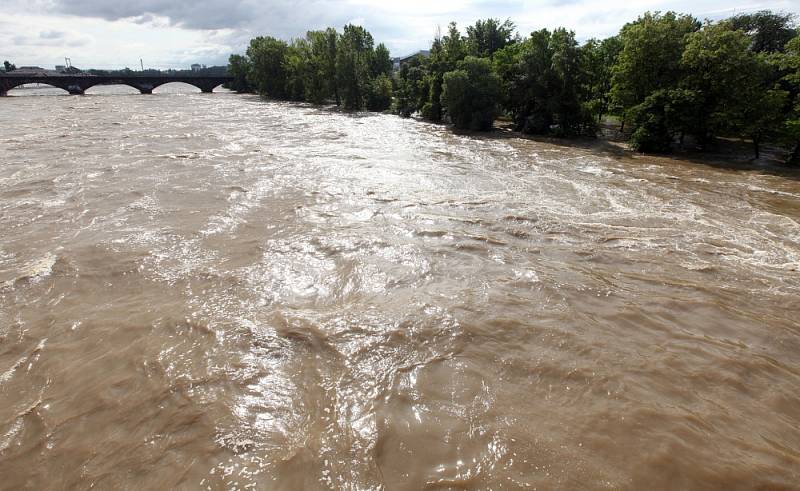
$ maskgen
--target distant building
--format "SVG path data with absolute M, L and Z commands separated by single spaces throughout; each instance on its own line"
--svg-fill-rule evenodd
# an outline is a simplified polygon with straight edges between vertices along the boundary
M 206 68 L 206 65 L 196 64 L 192 64 L 191 66 L 191 70 L 195 72 L 199 71 Z
M 404 64 L 417 57 L 426 58 L 430 56 L 430 50 L 420 50 L 420 51 L 404 57 L 393 58 L 393 70 L 398 71 L 402 66 Z
M 59 72 L 61 72 L 65 71 L 66 67 L 65 65 L 55 65 L 55 70 Z

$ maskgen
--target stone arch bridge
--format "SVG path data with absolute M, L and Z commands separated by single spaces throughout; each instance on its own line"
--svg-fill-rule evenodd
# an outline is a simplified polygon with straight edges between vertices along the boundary
M 156 87 L 171 82 L 180 82 L 192 85 L 200 89 L 204 93 L 211 93 L 215 87 L 231 81 L 234 77 L 226 76 L 141 76 L 137 75 L 123 76 L 99 76 L 84 74 L 65 74 L 61 75 L 37 74 L 16 74 L 12 72 L 5 74 L 0 74 L 0 96 L 5 96 L 9 90 L 20 85 L 38 83 L 50 85 L 64 90 L 73 95 L 82 95 L 88 88 L 98 85 L 111 85 L 120 84 L 130 86 L 138 90 L 143 94 L 151 94 Z

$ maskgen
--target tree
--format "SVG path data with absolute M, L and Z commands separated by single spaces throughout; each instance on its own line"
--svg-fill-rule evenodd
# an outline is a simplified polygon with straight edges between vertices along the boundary
M 387 77 L 391 75 L 393 66 L 389 51 L 383 43 L 377 44 L 372 62 L 372 69 L 371 73 L 372 77 L 377 77 L 381 75 L 386 75 Z
M 357 110 L 362 108 L 370 80 L 371 61 L 373 54 L 373 39 L 370 33 L 360 26 L 349 24 L 345 26 L 337 47 L 336 68 L 337 83 L 343 104 L 346 109 Z
M 513 37 L 515 25 L 508 19 L 502 23 L 497 19 L 490 18 L 485 20 L 479 20 L 472 26 L 467 27 L 466 45 L 470 54 L 477 57 L 492 57 L 495 53 L 514 41 Z
M 248 81 L 261 95 L 281 99 L 286 97 L 286 73 L 284 67 L 285 58 L 289 47 L 286 42 L 270 37 L 257 37 L 251 41 L 246 53 L 252 64 L 252 68 L 249 72 Z
M 793 147 L 788 160 L 789 163 L 800 164 L 800 36 L 797 36 L 786 44 L 784 53 L 778 54 L 771 62 L 783 71 L 782 84 L 788 89 L 787 94 L 789 100 L 786 106 L 782 130 L 782 138 Z
M 415 57 L 401 65 L 397 75 L 396 108 L 396 112 L 403 117 L 408 117 L 421 109 L 427 100 L 428 94 L 428 87 L 425 82 L 426 72 L 425 68 L 419 57 Z
M 757 160 L 760 156 L 760 144 L 768 138 L 778 137 L 781 133 L 785 119 L 784 109 L 788 96 L 787 92 L 777 89 L 766 89 L 762 86 L 751 87 L 751 96 L 746 99 L 742 128 L 743 134 L 749 137 L 753 144 L 754 156 Z
M 560 28 L 551 33 L 545 29 L 533 32 L 528 39 L 499 51 L 495 56 L 495 65 L 502 79 L 507 95 L 501 99 L 513 119 L 517 130 L 527 133 L 547 134 L 553 132 L 560 136 L 569 136 L 584 133 L 593 133 L 594 117 L 587 102 L 588 96 L 583 54 L 578 46 L 573 32 Z
M 501 85 L 500 106 L 510 113 L 513 113 L 514 108 L 518 105 L 514 98 L 515 93 L 514 89 L 514 85 L 520 77 L 522 52 L 528 45 L 524 42 L 515 42 L 496 52 L 492 59 L 494 70 L 499 78 Z
M 306 84 L 311 82 L 313 68 L 310 63 L 311 59 L 310 47 L 306 39 L 296 39 L 289 45 L 283 60 L 283 67 L 286 81 L 285 94 L 288 99 L 296 101 L 305 101 L 307 91 Z
M 466 39 L 462 35 L 455 22 L 451 22 L 448 26 L 448 33 L 441 38 L 443 66 L 447 72 L 455 69 L 457 64 L 469 54 L 469 47 Z
M 452 121 L 457 128 L 486 131 L 491 129 L 495 118 L 500 85 L 499 79 L 493 70 L 491 62 L 487 59 L 468 56 L 458 64 L 457 70 L 447 72 L 443 78 L 443 87 L 442 100 Z
M 687 36 L 686 48 L 682 56 L 681 65 L 685 75 L 681 85 L 697 94 L 698 114 L 695 127 L 692 132 L 703 146 L 715 136 L 723 133 L 732 134 L 740 132 L 745 125 L 746 107 L 753 93 L 761 83 L 760 67 L 755 53 L 749 50 L 750 39 L 742 32 L 733 30 L 724 23 L 715 24 L 707 23 L 702 29 Z
M 507 107 L 515 123 L 515 128 L 525 133 L 547 134 L 554 123 L 553 102 L 551 95 L 551 89 L 555 82 L 552 67 L 552 57 L 551 34 L 547 29 L 531 32 L 530 37 L 524 41 L 517 56 L 516 68 L 504 71 L 512 78 L 508 82 L 510 92 Z
M 652 93 L 640 104 L 630 110 L 630 117 L 634 130 L 630 139 L 631 148 L 637 151 L 663 153 L 669 152 L 677 135 L 683 141 L 683 135 L 694 127 L 698 109 L 697 99 L 698 95 L 694 91 L 683 89 L 661 89 Z
M 622 46 L 619 36 L 614 36 L 600 41 L 593 39 L 588 40 L 581 49 L 583 72 L 584 70 L 584 90 L 588 109 L 596 116 L 599 121 L 612 110 L 610 96 L 612 76 L 612 68 L 615 64 Z
M 783 52 L 785 46 L 797 33 L 794 21 L 796 17 L 792 14 L 776 13 L 768 10 L 764 10 L 749 14 L 741 14 L 729 19 L 732 29 L 743 31 L 751 40 L 750 47 L 752 51 L 770 53 Z
M 393 89 L 391 79 L 385 74 L 380 74 L 370 82 L 366 105 L 370 111 L 384 111 L 390 108 L 392 103 L 392 95 Z
M 306 75 L 306 100 L 315 104 L 322 104 L 331 97 L 335 98 L 337 106 L 339 102 L 336 72 L 336 57 L 338 40 L 339 36 L 335 29 L 329 28 L 323 31 L 309 31 L 306 36 L 309 48 L 309 57 Z
M 626 111 L 643 102 L 645 98 L 656 90 L 675 88 L 682 77 L 681 62 L 687 35 L 699 29 L 700 25 L 693 17 L 669 12 L 665 14 L 647 12 L 637 20 L 622 27 L 619 36 L 622 47 L 612 70 L 611 95 L 612 103 L 619 107 L 624 118 Z
M 594 128 L 592 116 L 583 102 L 586 98 L 582 90 L 583 69 L 581 65 L 581 54 L 576 41 L 574 32 L 561 28 L 554 30 L 550 39 L 550 49 L 552 53 L 551 67 L 553 83 L 551 87 L 552 107 L 556 128 L 556 134 L 560 136 L 572 136 L 583 133 L 586 128 Z
M 7 59 L 5 62 L 4 60 L 4 67 L 6 72 L 11 72 L 15 70 L 16 70 L 16 66 L 8 61 Z
M 229 88 L 238 92 L 249 92 L 252 90 L 248 81 L 248 76 L 252 67 L 251 64 L 247 58 L 241 55 L 232 54 L 229 58 L 228 73 L 235 79 L 229 84 Z

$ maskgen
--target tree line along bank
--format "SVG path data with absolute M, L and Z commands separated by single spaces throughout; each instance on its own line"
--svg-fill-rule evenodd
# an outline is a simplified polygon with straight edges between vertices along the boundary
M 580 45 L 573 32 L 563 28 L 538 30 L 523 38 L 510 20 L 481 19 L 461 32 L 455 22 L 433 40 L 428 55 L 412 57 L 395 70 L 388 49 L 382 44 L 375 45 L 372 35 L 361 26 L 346 25 L 341 33 L 332 28 L 308 32 L 306 37 L 288 42 L 271 37 L 252 38 L 245 55 L 231 55 L 228 70 L 235 79 L 230 88 L 242 92 L 254 92 L 270 98 L 323 104 L 333 102 L 349 110 L 391 111 L 405 117 L 416 114 L 429 121 L 449 121 L 461 129 L 490 130 L 497 116 L 507 116 L 519 132 L 565 137 L 596 134 L 600 122 L 607 116 L 617 118 L 633 149 L 645 152 L 664 152 L 689 143 L 707 149 L 719 137 L 752 140 L 756 158 L 764 141 L 786 147 L 789 161 L 800 164 L 800 36 L 793 15 L 763 11 L 705 23 L 687 14 L 648 12 L 623 27 L 617 35 L 602 40 L 591 39 Z

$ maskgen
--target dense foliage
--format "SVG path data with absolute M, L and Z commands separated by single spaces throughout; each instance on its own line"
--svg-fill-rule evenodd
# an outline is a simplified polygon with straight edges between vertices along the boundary
M 433 121 L 447 121 L 462 129 L 490 130 L 497 116 L 506 116 L 520 132 L 561 136 L 595 135 L 599 124 L 617 120 L 634 150 L 664 152 L 689 144 L 705 149 L 721 137 L 751 140 L 757 158 L 763 142 L 783 144 L 790 148 L 793 160 L 800 161 L 800 40 L 793 15 L 760 10 L 717 22 L 701 22 L 687 14 L 648 12 L 624 26 L 616 36 L 579 43 L 574 32 L 563 28 L 537 30 L 524 37 L 517 34 L 511 20 L 481 19 L 462 31 L 452 22 L 443 35 L 436 35 L 428 51 L 393 61 L 383 43 L 376 46 L 370 33 L 360 26 L 346 25 L 341 33 L 333 29 L 309 32 L 305 38 L 287 42 L 269 37 L 253 38 L 245 56 L 231 55 L 228 72 L 235 78 L 230 87 L 240 91 L 252 91 L 271 98 L 337 104 L 349 110 L 388 111 L 407 117 L 414 115 Z
M 446 73 L 443 78 L 442 101 L 455 126 L 462 129 L 481 130 L 491 130 L 496 114 L 497 103 L 499 92 L 499 80 L 492 68 L 492 64 L 488 59 L 469 56 L 457 64 L 457 69 Z

